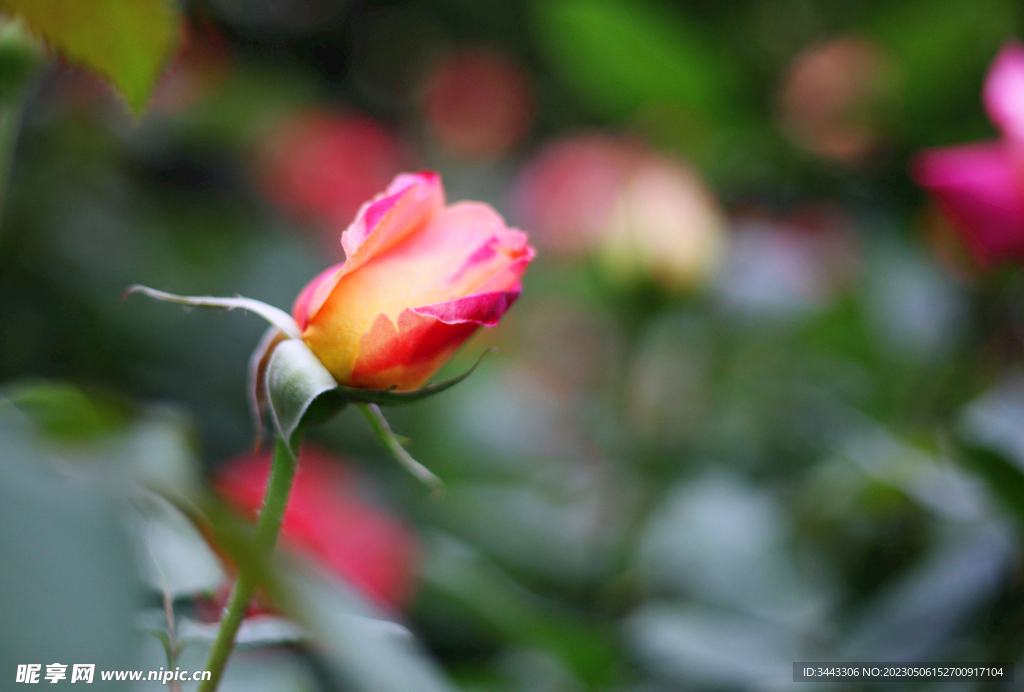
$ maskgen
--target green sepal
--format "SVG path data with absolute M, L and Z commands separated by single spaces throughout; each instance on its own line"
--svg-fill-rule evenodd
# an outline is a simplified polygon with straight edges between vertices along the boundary
M 278 345 L 270 357 L 266 372 L 266 389 L 271 416 L 276 432 L 283 440 L 287 440 L 289 449 L 297 456 L 300 432 L 308 424 L 325 420 L 342 409 L 347 401 L 337 396 L 337 382 L 312 351 L 300 339 L 288 339 Z
M 487 355 L 497 350 L 493 347 L 484 351 L 473 366 L 466 371 L 454 377 L 411 391 L 379 390 L 359 388 L 337 385 L 337 389 L 340 395 L 350 401 L 355 402 L 375 404 L 383 406 L 394 406 L 412 403 L 440 393 L 460 383 L 472 374 Z
M 393 457 L 397 461 L 413 475 L 430 487 L 435 494 L 439 494 L 443 491 L 444 485 L 441 479 L 415 459 L 404 449 L 402 439 L 392 431 L 389 424 L 377 405 L 363 402 L 355 402 L 357 407 L 363 415 L 371 429 Z
M 131 285 L 125 293 L 124 298 L 134 293 L 142 293 L 152 298 L 166 302 L 171 302 L 190 306 L 223 308 L 229 310 L 240 308 L 261 316 L 268 322 L 279 329 L 288 337 L 296 339 L 301 337 L 301 330 L 291 315 L 275 307 L 261 301 L 242 297 L 228 298 L 205 296 L 183 296 L 153 289 L 142 285 Z
M 337 413 L 349 403 L 388 405 L 392 406 L 412 403 L 440 393 L 456 385 L 473 373 L 485 356 L 496 349 L 486 349 L 470 369 L 456 376 L 413 391 L 403 392 L 357 388 L 340 385 L 303 341 L 289 338 L 278 345 L 270 357 L 265 376 L 266 390 L 275 431 L 284 439 L 289 441 L 289 447 L 296 453 L 295 434 L 306 426 L 325 421 Z
M 274 348 L 268 360 L 263 382 L 275 430 L 286 441 L 293 456 L 297 456 L 299 434 L 306 426 L 327 420 L 349 403 L 384 406 L 397 406 L 419 401 L 447 390 L 464 380 L 475 371 L 485 356 L 496 349 L 486 349 L 471 368 L 457 376 L 410 391 L 367 389 L 340 385 L 301 338 L 301 330 L 292 317 L 280 309 L 262 302 L 241 297 L 229 298 L 202 296 L 181 296 L 134 284 L 125 295 L 138 292 L 159 300 L 193 306 L 232 309 L 241 308 L 260 315 L 287 338 Z M 252 400 L 255 415 L 260 418 L 263 400 L 258 386 L 253 386 Z M 258 369 L 250 369 L 252 378 Z

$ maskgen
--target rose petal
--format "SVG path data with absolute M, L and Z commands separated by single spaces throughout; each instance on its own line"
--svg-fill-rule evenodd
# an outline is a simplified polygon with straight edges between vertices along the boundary
M 324 270 L 305 286 L 296 299 L 293 305 L 292 314 L 299 326 L 300 330 L 304 330 L 312 317 L 319 309 L 337 282 L 337 278 L 344 263 L 340 263 Z
M 983 100 L 989 116 L 1005 136 L 1018 142 L 1024 142 L 1024 46 L 1017 42 L 1010 42 L 1003 47 L 993 62 L 987 75 L 983 91 Z
M 479 325 L 490 326 L 497 325 L 501 317 L 514 303 L 520 294 L 520 290 L 492 292 L 477 294 L 432 305 L 411 309 L 416 314 L 435 317 L 446 324 L 475 323 Z
M 372 328 L 361 340 L 359 353 L 351 377 L 356 386 L 383 388 L 415 389 L 428 379 L 480 326 L 494 326 L 518 298 L 519 289 L 478 294 L 404 311 L 399 318 L 397 328 L 386 315 L 379 315 Z
M 353 386 L 380 389 L 396 387 L 401 390 L 413 390 L 419 388 L 481 325 L 474 320 L 448 324 L 436 317 L 419 314 L 408 308 L 399 317 L 397 326 L 384 314 L 379 314 L 370 330 L 362 335 L 357 358 L 347 379 Z
M 354 221 L 342 235 L 341 242 L 347 258 L 345 273 L 353 271 L 364 263 L 368 258 L 389 248 L 443 209 L 445 203 L 444 192 L 439 175 L 433 172 L 426 171 L 413 174 L 402 174 L 396 177 L 385 192 L 361 207 Z
M 494 274 L 475 289 L 479 293 L 491 293 L 497 291 L 513 290 L 518 293 L 520 289 L 520 279 L 535 256 L 536 252 L 531 246 L 526 246 L 519 257 Z
M 991 263 L 1005 256 L 1024 256 L 1024 179 L 1021 174 L 1020 162 L 1008 144 L 987 143 L 932 150 L 919 155 L 912 167 L 912 174 L 916 181 L 931 192 L 942 210 L 959 229 L 978 260 L 984 263 Z
M 300 295 L 293 309 L 298 309 L 300 300 L 303 301 L 304 319 L 296 318 L 302 329 L 313 319 L 339 280 L 345 275 L 353 272 L 377 254 L 385 252 L 430 219 L 444 208 L 444 192 L 438 175 L 430 171 L 411 174 L 399 174 L 386 191 L 361 207 L 355 220 L 342 235 L 341 242 L 346 254 L 345 262 L 324 272 L 311 282 L 316 284 L 305 297 L 306 289 Z

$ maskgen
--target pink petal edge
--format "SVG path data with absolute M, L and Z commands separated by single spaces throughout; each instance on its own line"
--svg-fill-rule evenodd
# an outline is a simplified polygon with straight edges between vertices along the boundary
M 490 327 L 498 324 L 502 315 L 515 303 L 522 290 L 517 286 L 512 290 L 481 293 L 417 308 L 411 308 L 412 312 L 421 316 L 434 317 L 446 324 L 457 324 L 470 322 Z
M 388 214 L 409 194 L 415 195 L 418 201 L 428 200 L 431 196 L 440 192 L 443 207 L 443 192 L 439 174 L 432 171 L 421 171 L 416 173 L 403 173 L 395 177 L 386 190 L 362 206 L 351 225 L 342 233 L 341 242 L 347 258 L 353 258 L 358 251 L 380 226 Z
M 345 261 L 326 270 L 316 277 L 300 294 L 293 307 L 293 315 L 303 331 L 326 301 L 337 282 L 347 273 L 354 271 L 377 252 L 384 250 L 402 237 L 410 228 L 383 228 L 392 212 L 408 198 L 405 209 L 408 216 L 392 220 L 392 225 L 417 221 L 417 212 L 427 215 L 444 207 L 444 193 L 438 173 L 429 171 L 397 175 L 387 189 L 361 207 L 355 219 L 341 237 L 341 242 L 346 255 Z M 394 237 L 388 238 L 373 235 L 380 232 L 386 234 L 389 229 Z M 416 210 L 418 206 L 427 205 L 426 209 Z M 368 251 L 360 253 L 361 248 Z
M 304 331 L 312 316 L 324 301 L 327 295 L 317 295 L 318 290 L 327 280 L 333 280 L 336 274 L 340 272 L 345 263 L 340 263 L 330 267 L 319 274 L 304 287 L 293 304 L 292 315 L 298 324 L 300 331 Z

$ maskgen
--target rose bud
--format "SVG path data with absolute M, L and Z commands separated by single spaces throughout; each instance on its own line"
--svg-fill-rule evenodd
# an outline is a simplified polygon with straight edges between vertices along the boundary
M 347 260 L 324 271 L 305 287 L 294 304 L 293 314 L 306 344 L 341 385 L 370 388 L 407 390 L 419 388 L 481 325 L 494 327 L 521 291 L 520 278 L 535 255 L 524 232 L 508 228 L 502 218 L 487 204 L 464 201 L 447 207 L 440 177 L 434 172 L 398 175 L 387 190 L 363 205 L 340 240 Z

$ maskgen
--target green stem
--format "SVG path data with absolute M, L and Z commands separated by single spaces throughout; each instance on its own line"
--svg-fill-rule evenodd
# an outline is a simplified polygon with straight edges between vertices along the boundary
M 282 523 L 296 468 L 296 461 L 286 442 L 279 437 L 276 442 L 272 469 L 262 509 L 257 524 L 253 540 L 254 557 L 258 561 L 265 559 L 273 551 Z M 255 565 L 239 564 L 238 576 L 233 589 L 206 667 L 211 673 L 211 678 L 202 682 L 197 692 L 214 692 L 217 688 L 234 645 L 235 638 L 251 602 L 257 583 Z

